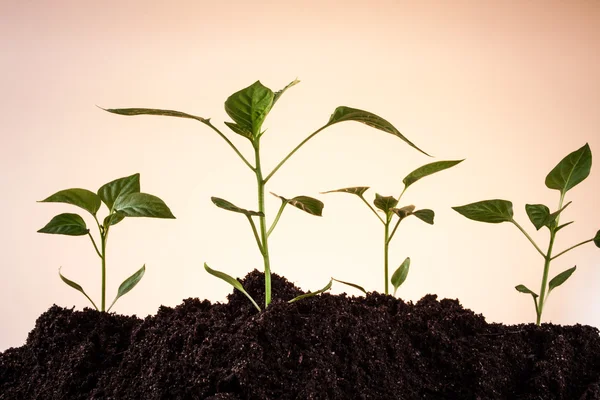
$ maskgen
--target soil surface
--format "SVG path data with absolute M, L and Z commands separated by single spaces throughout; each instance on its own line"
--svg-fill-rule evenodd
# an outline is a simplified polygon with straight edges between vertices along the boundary
M 488 324 L 482 316 L 462 307 L 458 301 L 427 295 L 415 304 L 376 293 L 361 297 L 325 294 L 288 304 L 287 300 L 303 292 L 283 278 L 273 274 L 274 303 L 265 311 L 259 314 L 243 294 L 235 290 L 224 305 L 189 298 L 175 308 L 161 307 L 156 315 L 145 319 L 98 312 L 90 309 L 79 311 L 53 306 L 39 317 L 24 346 L 0 352 L 0 399 L 145 399 L 206 399 L 219 400 L 264 399 L 526 399 L 544 400 L 553 399 L 583 400 L 600 399 L 600 336 L 597 329 L 589 326 L 517 325 Z M 257 302 L 264 297 L 263 274 L 255 270 L 241 281 Z

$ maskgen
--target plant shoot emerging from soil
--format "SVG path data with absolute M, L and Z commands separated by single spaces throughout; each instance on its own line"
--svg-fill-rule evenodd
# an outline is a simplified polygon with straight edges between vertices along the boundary
M 73 236 L 89 236 L 96 252 L 101 260 L 101 305 L 100 310 L 80 285 L 64 277 L 59 270 L 59 276 L 66 284 L 79 291 L 90 301 L 96 310 L 108 312 L 119 298 L 134 288 L 144 275 L 145 271 L 145 265 L 131 276 L 122 282 L 118 289 L 117 295 L 106 311 L 106 251 L 108 236 L 111 227 L 117 224 L 127 217 L 175 218 L 165 203 L 156 196 L 140 192 L 140 173 L 115 180 L 104 185 L 95 193 L 85 189 L 78 188 L 62 190 L 41 201 L 46 202 L 68 203 L 82 208 L 92 215 L 99 231 L 100 239 L 100 247 L 98 247 L 84 220 L 79 214 L 65 213 L 57 215 L 45 226 L 38 231 L 39 233 L 58 234 Z M 97 214 L 102 202 L 109 209 L 109 213 L 100 224 Z
M 551 291 L 565 282 L 576 269 L 576 265 L 558 274 L 548 282 L 549 271 L 551 261 L 573 249 L 589 242 L 594 242 L 596 246 L 600 248 L 600 230 L 593 237 L 576 244 L 554 255 L 553 250 L 556 236 L 559 231 L 573 222 L 559 223 L 561 213 L 568 207 L 571 202 L 564 204 L 565 196 L 567 192 L 587 178 L 590 172 L 592 163 L 592 155 L 589 145 L 585 144 L 584 146 L 563 158 L 546 177 L 545 183 L 548 188 L 558 190 L 560 194 L 557 210 L 551 213 L 548 206 L 541 204 L 528 204 L 524 207 L 531 222 L 537 230 L 546 227 L 550 234 L 548 247 L 546 252 L 542 251 L 540 247 L 513 217 L 513 205 L 511 201 L 495 199 L 478 202 L 452 208 L 467 218 L 477 221 L 491 223 L 509 222 L 515 225 L 531 243 L 544 260 L 543 276 L 539 295 L 522 284 L 516 286 L 515 289 L 521 293 L 530 294 L 533 298 L 536 314 L 536 324 L 540 325 L 544 306 Z

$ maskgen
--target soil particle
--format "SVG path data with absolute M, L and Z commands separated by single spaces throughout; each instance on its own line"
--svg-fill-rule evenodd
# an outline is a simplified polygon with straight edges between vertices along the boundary
M 600 336 L 597 329 L 589 326 L 517 325 L 488 324 L 482 316 L 462 307 L 457 300 L 439 299 L 434 295 L 427 295 L 415 304 L 377 293 L 359 297 L 325 294 L 288 304 L 287 300 L 304 293 L 285 279 L 274 274 L 272 278 L 273 301 L 266 311 L 259 313 L 242 293 L 234 291 L 223 305 L 188 298 L 175 308 L 160 307 L 156 315 L 142 319 L 84 309 L 80 311 L 53 306 L 39 317 L 24 346 L 0 352 L 0 400 L 19 399 L 199 399 L 222 400 L 262 399 L 444 399 L 587 400 L 600 399 Z M 264 297 L 264 275 L 255 270 L 241 281 L 259 305 Z

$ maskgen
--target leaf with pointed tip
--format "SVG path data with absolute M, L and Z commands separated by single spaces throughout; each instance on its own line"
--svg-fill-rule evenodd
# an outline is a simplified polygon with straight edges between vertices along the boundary
M 401 139 L 415 149 L 426 155 L 430 156 L 415 145 L 403 135 L 390 123 L 384 119 L 372 113 L 363 110 L 342 106 L 341 106 L 336 108 L 334 112 L 331 116 L 326 126 L 330 126 L 336 123 L 346 121 L 356 121 L 377 129 L 391 134 Z
M 177 111 L 171 110 L 158 109 L 140 108 L 133 108 L 111 109 L 106 109 L 99 107 L 108 112 L 116 114 L 128 116 L 145 115 L 166 116 L 183 118 L 192 119 L 199 121 L 208 125 L 210 119 L 208 119 L 193 115 Z
M 413 213 L 414 216 L 429 224 L 433 225 L 434 224 L 434 220 L 435 214 L 433 210 L 427 209 L 421 209 L 423 210 L 418 210 L 414 212 Z
M 174 219 L 175 217 L 171 212 L 167 205 L 159 197 L 145 193 L 131 193 L 126 195 L 117 197 L 112 209 L 126 217 L 140 217 L 165 218 Z
M 571 153 L 561 160 L 547 176 L 545 182 L 546 186 L 551 189 L 560 190 L 562 195 L 588 177 L 590 172 L 592 163 L 592 157 L 591 150 L 587 142 L 584 146 Z
M 333 278 L 332 277 L 333 281 L 334 281 L 353 287 L 361 291 L 366 294 L 367 294 L 367 291 L 361 286 L 349 282 L 343 281 Z
M 256 81 L 255 83 L 231 95 L 225 102 L 225 110 L 235 123 L 238 129 L 245 132 L 250 132 L 253 138 L 258 137 L 263 123 L 273 104 L 274 98 L 274 93 L 268 88 L 262 85 L 260 81 Z
M 573 273 L 576 269 L 576 266 L 573 267 L 564 271 L 557 275 L 552 279 L 550 280 L 548 294 L 555 288 L 563 284 Z
M 572 202 L 570 201 L 560 209 L 549 215 L 545 225 L 547 227 L 550 229 L 553 224 L 555 224 L 555 222 L 558 217 Z
M 323 288 L 314 292 L 310 292 L 296 297 L 288 301 L 288 303 L 292 303 L 296 301 L 315 296 L 319 294 L 323 293 L 331 288 L 333 279 L 330 279 L 329 283 Z
M 252 303 L 260 313 L 261 309 L 251 296 L 247 293 L 243 286 L 238 280 L 223 272 L 211 269 L 205 262 L 204 267 L 207 272 L 212 275 L 218 278 L 223 280 L 228 283 L 236 289 L 243 293 Z
M 594 244 L 599 248 L 600 248 L 600 229 L 596 234 L 593 240 Z
M 538 296 L 538 295 L 523 285 L 518 285 L 514 287 L 516 290 L 522 293 L 529 294 L 531 294 L 535 300 Z
M 414 209 L 415 211 L 415 206 L 413 205 L 410 205 L 399 208 L 391 208 L 390 210 L 394 212 L 401 220 L 413 214 Z
M 145 273 L 145 266 L 145 265 L 141 268 L 121 283 L 118 289 L 118 293 L 108 309 L 107 312 L 111 309 L 118 299 L 133 289 L 139 282 L 142 278 Z
M 392 196 L 382 196 L 378 194 L 376 194 L 376 198 L 373 203 L 376 207 L 383 211 L 387 213 L 393 208 L 397 205 L 398 201 Z
M 73 236 L 78 236 L 87 235 L 89 231 L 83 218 L 77 214 L 68 213 L 64 213 L 56 216 L 44 227 L 37 231 L 38 233 L 59 234 Z
M 542 204 L 526 204 L 525 209 L 526 207 L 526 212 L 530 220 L 537 230 L 541 229 L 542 227 L 546 225 L 550 215 L 550 211 L 548 207 Z
M 575 221 L 572 221 L 562 224 L 556 228 L 555 233 L 567 226 L 573 223 Z
M 260 212 L 252 211 L 240 208 L 236 206 L 230 202 L 221 198 L 215 197 L 211 197 L 212 202 L 218 207 L 226 210 L 234 212 L 243 214 L 247 216 L 264 216 L 264 213 Z
M 101 205 L 101 198 L 96 194 L 86 189 L 74 188 L 60 191 L 39 202 L 54 202 L 71 204 L 80 207 L 95 216 Z
M 301 82 L 297 79 L 296 79 L 290 83 L 282 89 L 274 93 L 273 101 L 272 106 L 273 107 L 278 100 L 285 91 L 295 85 Z
M 492 200 L 486 200 L 452 208 L 453 209 L 462 215 L 470 219 L 481 222 L 492 223 L 510 222 L 513 221 L 513 206 L 511 202 L 504 200 L 494 199 Z
M 443 170 L 450 168 L 464 161 L 464 160 L 439 161 L 427 164 L 420 167 L 413 171 L 404 178 L 403 182 L 405 186 L 405 189 L 414 183 L 422 178 Z
M 109 215 L 104 219 L 103 224 L 104 227 L 108 227 L 114 225 L 115 225 L 120 222 L 125 218 L 125 215 L 121 212 L 116 212 L 114 213 Z
M 322 211 L 325 205 L 320 200 L 306 196 L 297 196 L 291 199 L 287 199 L 272 192 L 271 194 L 279 198 L 283 201 L 295 207 L 312 215 L 318 216 L 322 216 Z
M 398 288 L 403 284 L 406 279 L 409 272 L 410 264 L 410 259 L 411 258 L 407 257 L 394 273 L 391 278 L 391 282 L 394 287 L 394 292 L 393 296 L 395 296 Z
M 132 175 L 114 180 L 100 187 L 97 193 L 107 207 L 112 210 L 115 201 L 119 196 L 124 195 L 122 196 L 132 193 L 140 193 L 140 174 L 137 173 Z
M 226 126 L 227 126 L 234 132 L 252 141 L 252 132 L 244 130 L 241 127 L 234 123 L 228 122 L 224 122 Z
M 368 187 L 348 187 L 350 188 L 345 188 L 339 189 L 323 192 L 320 193 L 322 194 L 333 193 L 337 192 L 353 194 L 363 198 L 363 194 L 370 188 Z
M 82 293 L 92 304 L 97 311 L 99 309 L 98 308 L 88 295 L 85 293 L 84 289 L 80 285 L 75 282 L 70 280 L 64 276 L 60 273 L 61 268 L 59 268 L 59 275 L 62 281 L 71 287 Z

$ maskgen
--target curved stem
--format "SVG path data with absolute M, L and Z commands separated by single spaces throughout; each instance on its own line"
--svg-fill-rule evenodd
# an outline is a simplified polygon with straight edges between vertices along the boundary
M 591 242 L 595 239 L 593 238 L 590 239 L 585 241 L 584 241 L 573 246 L 567 249 L 552 257 L 551 256 L 551 260 L 553 260 L 564 254 L 569 251 L 573 249 L 589 242 Z
M 255 171 L 255 167 L 252 166 L 249 162 L 241 153 L 233 143 L 218 129 L 208 120 L 204 120 L 206 121 L 201 121 L 203 122 L 214 130 L 235 152 L 248 167 L 253 171 Z
M 385 225 L 385 222 L 377 212 L 371 205 L 371 204 L 367 202 L 365 198 L 362 195 L 358 197 L 362 198 L 361 199 L 371 210 L 380 221 L 381 223 Z
M 102 255 L 99 250 L 93 237 L 89 231 L 88 230 L 88 234 L 92 242 L 96 252 L 101 259 L 102 257 Z
M 264 257 L 264 252 L 263 247 L 261 243 L 261 241 L 258 235 L 258 234 L 254 221 L 253 221 L 251 216 L 247 215 L 248 220 L 252 228 L 259 250 Z
M 269 237 L 271 233 L 274 229 L 278 222 L 287 203 L 286 201 L 282 200 L 282 204 L 275 219 L 272 224 L 267 233 L 267 237 Z
M 402 220 L 402 219 L 399 218 L 388 239 L 388 243 L 391 242 L 392 239 L 399 225 Z
M 547 256 L 544 253 L 535 242 L 531 237 L 515 220 L 514 220 L 509 221 L 512 222 L 527 238 L 533 245 L 540 255 L 545 258 Z

